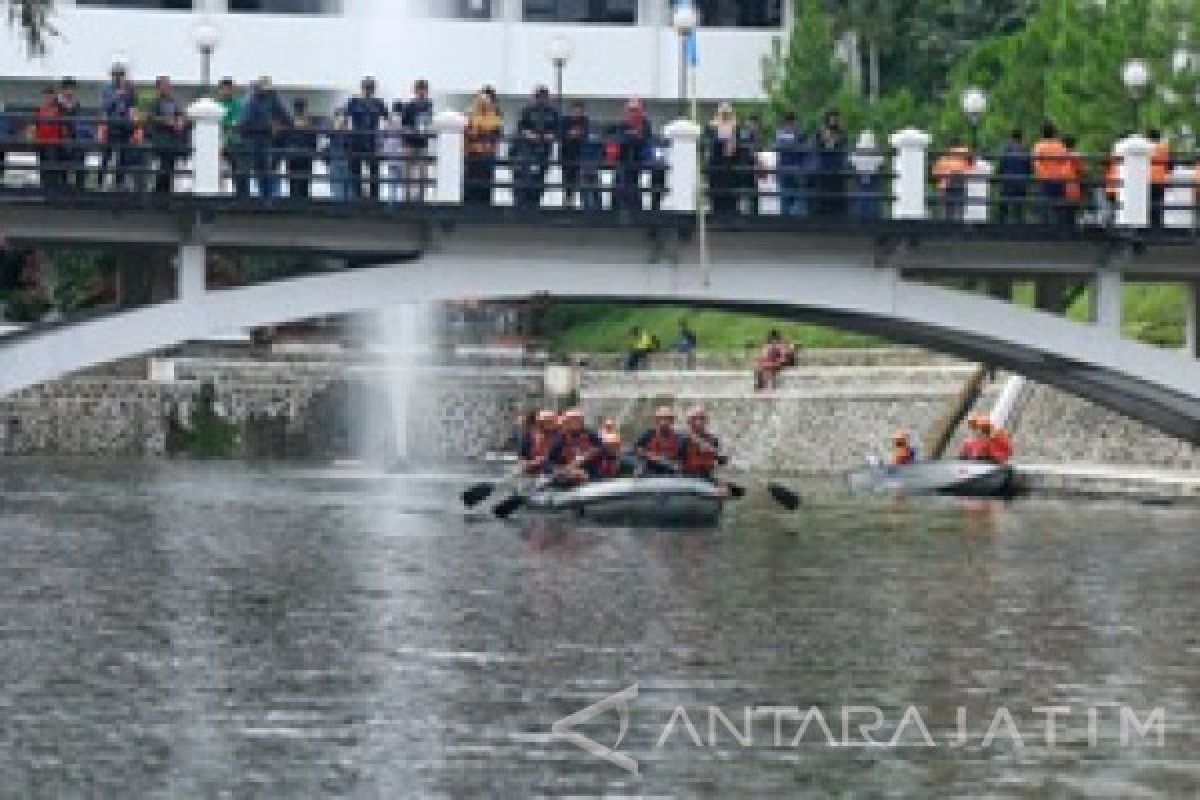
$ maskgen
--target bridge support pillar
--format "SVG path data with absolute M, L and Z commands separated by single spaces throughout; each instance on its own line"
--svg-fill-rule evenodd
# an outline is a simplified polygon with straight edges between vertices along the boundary
M 680 212 L 696 211 L 698 206 L 699 168 L 699 158 L 698 141 L 701 134 L 701 128 L 689 119 L 678 119 L 666 126 L 664 133 L 671 143 L 667 157 L 667 189 L 663 204 L 664 210 Z
M 1014 280 L 1007 278 L 987 278 L 984 288 L 987 295 L 992 298 L 1012 302 Z
M 193 145 L 192 160 L 192 193 L 198 195 L 218 195 L 221 190 L 221 161 L 220 157 L 221 139 L 220 123 L 225 111 L 211 98 L 204 97 L 191 104 L 187 110 L 187 115 L 194 123 L 192 138 Z
M 206 248 L 203 244 L 189 243 L 181 246 L 178 254 L 177 273 L 177 288 L 176 299 L 180 302 L 190 302 L 198 299 L 203 296 L 207 289 L 206 272 Z
M 437 134 L 435 152 L 435 177 L 434 201 L 440 204 L 457 205 L 462 203 L 464 196 L 465 150 L 464 143 L 467 120 L 463 114 L 453 111 L 443 111 L 436 114 L 433 121 L 433 127 Z
M 1193 357 L 1200 358 L 1200 282 L 1192 281 L 1186 284 L 1185 289 L 1186 298 L 1185 325 L 1185 344 L 1186 352 Z
M 1091 310 L 1092 322 L 1102 330 L 1117 336 L 1121 336 L 1122 324 L 1123 286 L 1123 274 L 1119 269 L 1104 268 L 1096 271 L 1092 279 L 1092 299 Z
M 1070 281 L 1061 277 L 1045 276 L 1038 279 L 1034 286 L 1034 305 L 1037 310 L 1055 314 L 1064 314 L 1068 306 L 1068 293 L 1070 286 Z
M 931 136 L 919 130 L 906 129 L 893 134 L 890 141 L 897 152 L 894 160 L 893 209 L 892 217 L 896 219 L 926 219 L 929 215 L 926 194 L 928 148 Z
M 1134 228 L 1146 228 L 1150 226 L 1150 163 L 1153 146 L 1150 141 L 1140 136 L 1134 136 L 1117 143 L 1115 150 L 1120 166 L 1119 172 L 1118 205 L 1116 217 L 1117 227 Z

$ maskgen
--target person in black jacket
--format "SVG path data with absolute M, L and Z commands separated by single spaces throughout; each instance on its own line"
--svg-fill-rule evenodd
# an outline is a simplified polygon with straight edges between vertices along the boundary
M 183 106 L 176 97 L 170 79 L 164 75 L 156 79 L 157 94 L 151 105 L 148 115 L 150 138 L 158 161 L 154 187 L 156 193 L 170 193 L 173 188 L 175 174 L 180 160 L 187 152 L 188 129 Z
M 313 118 L 308 112 L 307 103 L 304 98 L 296 98 L 293 102 L 291 125 L 284 130 L 283 139 L 285 144 L 286 162 L 290 198 L 308 200 L 311 196 L 311 184 L 314 156 L 318 147 L 318 139 Z
M 560 118 L 550 101 L 550 93 L 546 87 L 540 86 L 535 90 L 534 102 L 522 111 L 517 128 L 517 141 L 513 144 L 516 152 L 513 156 L 514 166 L 513 170 L 516 186 L 514 191 L 517 208 L 535 209 L 540 207 L 552 150 L 560 129 Z
M 590 122 L 582 102 L 576 102 L 572 106 L 568 116 L 564 119 L 560 149 L 560 159 L 562 164 L 563 188 L 563 208 L 573 208 L 581 189 L 582 163 L 584 148 L 590 134 Z
M 643 170 L 648 166 L 653 145 L 651 124 L 645 112 L 645 108 L 640 99 L 632 98 L 626 104 L 624 117 L 617 127 L 620 167 L 618 172 L 614 207 L 621 210 L 639 211 L 643 209 L 641 178 Z
M 1000 202 L 997 215 L 997 222 L 1001 224 L 1010 223 L 1021 224 L 1025 219 L 1029 188 L 1032 182 L 1033 166 L 1031 154 L 1025 145 L 1022 130 L 1016 129 L 1011 134 L 997 161 L 997 172 L 1000 185 Z
M 814 178 L 816 193 L 815 205 L 818 215 L 827 218 L 848 216 L 846 189 L 849 166 L 848 159 L 849 141 L 838 110 L 834 109 L 826 113 L 815 138 L 817 173 Z
M 260 197 L 266 199 L 273 196 L 277 177 L 273 172 L 275 136 L 281 131 L 291 127 L 291 119 L 278 96 L 271 88 L 269 79 L 263 76 L 255 83 L 251 93 L 244 103 L 237 127 L 246 157 L 246 167 L 257 184 Z
M 362 197 L 362 173 L 365 165 L 368 175 L 368 194 L 373 199 L 378 200 L 380 193 L 380 160 L 377 153 L 380 122 L 388 117 L 387 105 L 376 95 L 376 83 L 373 77 L 365 77 L 361 83 L 361 94 L 351 97 L 347 102 L 344 113 L 349 122 L 351 132 L 348 139 L 350 157 L 349 166 L 351 176 L 350 191 L 352 198 Z
M 411 202 L 420 202 L 425 196 L 429 175 L 428 159 L 434 110 L 433 103 L 429 95 L 429 83 L 424 79 L 419 79 L 414 83 L 412 99 L 404 105 L 401 114 L 402 126 L 407 131 L 404 141 L 406 201 Z

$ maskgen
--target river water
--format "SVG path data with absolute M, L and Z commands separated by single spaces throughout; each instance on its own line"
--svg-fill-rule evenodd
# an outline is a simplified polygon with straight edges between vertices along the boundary
M 1068 797 L 1194 796 L 1200 788 L 1197 746 L 1200 727 L 1200 511 L 1034 499 L 1003 507 L 933 500 L 866 505 L 812 485 L 807 506 L 793 515 L 753 502 L 732 512 L 719 531 L 596 530 L 566 519 L 501 523 L 456 507 L 463 480 L 221 465 L 16 462 L 1 466 L 4 559 L 0 585 L 2 655 L 0 793 L 5 797 L 491 797 L 578 796 L 739 797 L 857 796 Z M 615 760 L 599 758 L 550 731 L 555 721 L 625 689 L 629 724 Z M 611 709 L 572 729 L 609 748 L 620 734 L 619 712 Z M 879 709 L 884 722 L 871 736 L 889 744 L 910 705 L 915 709 L 892 746 L 868 747 L 858 729 Z M 733 735 L 721 714 L 745 737 L 745 708 L 798 708 L 752 715 L 748 742 Z M 1042 707 L 1062 706 L 1050 747 Z M 1120 741 L 1123 712 L 1149 727 Z M 956 747 L 960 706 L 968 740 Z M 794 744 L 803 714 L 811 724 Z

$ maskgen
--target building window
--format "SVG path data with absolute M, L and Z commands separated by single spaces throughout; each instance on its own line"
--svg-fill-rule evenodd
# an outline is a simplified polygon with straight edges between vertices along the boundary
M 562 22 L 583 23 L 636 24 L 638 0 L 524 0 L 524 20 L 532 22 Z
M 235 13 L 254 12 L 284 14 L 337 14 L 340 10 L 340 0 L 228 0 L 228 10 Z
M 76 5 L 83 7 L 95 7 L 106 8 L 185 11 L 193 9 L 193 0 L 76 0 Z
M 783 21 L 783 0 L 692 0 L 699 13 L 701 25 L 705 27 L 761 28 L 781 28 Z
M 458 18 L 463 19 L 477 19 L 488 20 L 492 19 L 493 13 L 493 0 L 458 0 Z

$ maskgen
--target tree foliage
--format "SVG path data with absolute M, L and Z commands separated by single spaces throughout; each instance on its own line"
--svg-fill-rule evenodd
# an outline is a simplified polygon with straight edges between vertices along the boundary
M 40 54 L 45 52 L 45 45 L 47 37 L 54 35 L 55 31 L 50 22 L 50 17 L 55 0 L 0 0 L 0 3 L 7 4 L 7 17 L 9 24 L 15 27 L 31 53 Z

